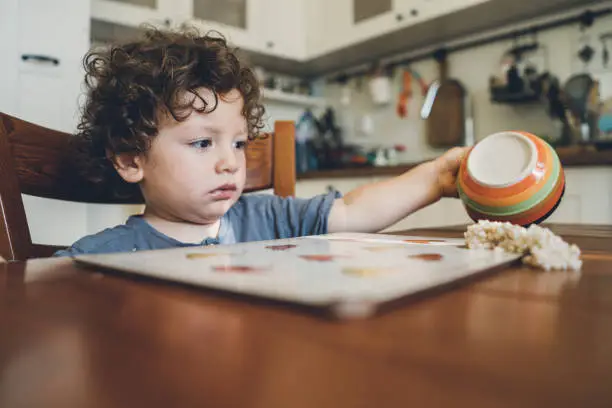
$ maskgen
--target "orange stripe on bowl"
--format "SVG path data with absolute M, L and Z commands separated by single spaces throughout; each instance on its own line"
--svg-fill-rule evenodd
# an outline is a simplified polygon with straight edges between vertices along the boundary
M 528 225 L 538 220 L 552 210 L 560 199 L 565 185 L 565 179 L 563 171 L 561 171 L 556 187 L 547 198 L 531 209 L 523 213 L 511 216 L 494 216 L 480 213 L 468 206 L 463 205 L 469 216 L 474 220 L 484 219 L 494 221 L 499 221 L 508 222 L 519 225 Z

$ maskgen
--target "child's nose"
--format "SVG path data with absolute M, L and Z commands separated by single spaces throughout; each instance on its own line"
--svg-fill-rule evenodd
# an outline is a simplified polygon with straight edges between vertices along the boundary
M 223 155 L 217 162 L 216 169 L 217 173 L 235 173 L 238 169 L 238 162 L 234 154 L 229 154 Z

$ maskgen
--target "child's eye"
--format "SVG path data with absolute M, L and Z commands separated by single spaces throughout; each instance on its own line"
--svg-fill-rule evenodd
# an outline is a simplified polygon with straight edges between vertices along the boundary
M 241 150 L 245 149 L 247 144 L 247 142 L 245 141 L 239 141 L 235 142 L 235 148 Z
M 190 143 L 190 146 L 200 149 L 204 149 L 209 148 L 212 144 L 212 140 L 208 139 L 204 139 L 202 140 L 198 140 Z

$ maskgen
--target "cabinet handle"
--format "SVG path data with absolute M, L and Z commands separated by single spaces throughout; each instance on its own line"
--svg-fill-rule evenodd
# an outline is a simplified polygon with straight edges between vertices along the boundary
M 268 48 L 272 48 L 274 47 L 274 43 L 270 41 L 266 43 L 267 47 Z
M 43 55 L 29 54 L 23 54 L 21 57 L 22 60 L 26 62 L 31 61 L 41 62 L 46 63 L 51 63 L 56 66 L 60 64 L 60 63 L 59 59 L 52 57 Z
M 418 16 L 419 12 L 417 9 L 412 9 L 411 12 L 410 11 L 412 17 L 414 17 Z
M 405 17 L 401 14 L 397 14 L 396 17 L 396 21 L 401 22 L 404 18 Z

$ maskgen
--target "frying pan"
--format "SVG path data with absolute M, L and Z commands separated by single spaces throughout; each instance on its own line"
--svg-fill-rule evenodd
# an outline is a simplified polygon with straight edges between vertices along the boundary
M 566 83 L 564 87 L 564 92 L 567 106 L 570 111 L 579 121 L 584 122 L 587 120 L 589 96 L 595 83 L 595 82 L 591 76 L 587 74 L 578 74 L 571 77 Z

